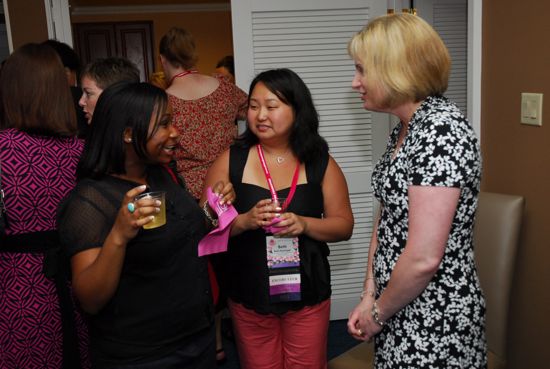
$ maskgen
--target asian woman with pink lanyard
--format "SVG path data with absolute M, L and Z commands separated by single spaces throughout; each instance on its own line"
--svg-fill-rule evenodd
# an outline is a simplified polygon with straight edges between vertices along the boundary
M 220 180 L 231 180 L 237 195 L 235 206 L 239 214 L 232 225 L 228 250 L 224 257 L 224 283 L 226 283 L 241 367 L 251 369 L 326 368 L 326 349 L 331 293 L 327 243 L 350 239 L 354 223 L 346 181 L 340 167 L 329 154 L 327 142 L 318 134 L 319 119 L 308 88 L 296 73 L 287 69 L 276 69 L 263 72 L 256 76 L 250 87 L 247 129 L 230 149 L 223 153 L 213 164 L 207 174 L 205 188 Z

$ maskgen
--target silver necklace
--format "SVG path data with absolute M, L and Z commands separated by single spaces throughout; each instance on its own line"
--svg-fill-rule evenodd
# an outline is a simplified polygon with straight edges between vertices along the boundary
M 288 148 L 283 154 L 279 155 L 267 152 L 271 157 L 274 157 L 277 164 L 277 165 L 281 165 L 285 162 L 287 154 L 288 154 L 289 150 Z
M 288 149 L 281 155 L 274 155 L 275 157 L 276 162 L 278 165 L 282 165 L 286 159 L 286 157 L 289 151 L 289 149 Z

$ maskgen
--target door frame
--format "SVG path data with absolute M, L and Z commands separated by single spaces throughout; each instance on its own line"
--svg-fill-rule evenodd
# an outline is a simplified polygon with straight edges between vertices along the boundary
M 467 104 L 468 118 L 477 133 L 481 140 L 481 90 L 482 60 L 482 18 L 483 0 L 468 0 L 468 44 L 467 83 Z M 53 38 L 73 46 L 68 0 L 44 0 L 46 9 L 46 15 L 48 27 L 49 38 Z M 8 0 L 3 1 L 10 51 L 13 51 L 12 39 L 9 24 L 9 17 L 7 4 Z
M 472 125 L 481 141 L 481 87 L 482 65 L 482 7 L 483 0 L 468 0 L 468 49 L 467 78 L 467 111 L 468 119 Z
M 11 32 L 10 20 L 9 16 L 7 0 L 3 0 L 3 11 L 5 22 L 6 31 L 8 44 L 8 48 L 10 53 L 13 52 L 13 44 Z
M 44 0 L 48 32 L 48 39 L 54 39 L 67 44 L 73 48 L 73 43 L 70 17 L 68 0 Z

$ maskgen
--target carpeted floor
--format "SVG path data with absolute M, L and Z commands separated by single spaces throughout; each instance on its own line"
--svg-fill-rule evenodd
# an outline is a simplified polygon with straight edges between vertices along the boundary
M 328 360 L 339 355 L 359 343 L 360 342 L 355 340 L 347 333 L 346 320 L 336 320 L 330 322 L 329 328 L 327 354 Z M 240 369 L 237 352 L 233 341 L 227 337 L 231 334 L 227 334 L 228 330 L 227 325 L 230 324 L 230 320 L 224 319 L 223 327 L 224 327 L 224 347 L 228 361 L 218 367 L 221 369 Z

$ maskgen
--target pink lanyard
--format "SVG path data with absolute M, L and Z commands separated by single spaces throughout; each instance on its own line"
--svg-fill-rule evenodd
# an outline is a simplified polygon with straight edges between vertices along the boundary
M 262 147 L 259 144 L 256 146 L 261 165 L 267 180 L 268 185 L 271 195 L 273 201 L 277 201 L 278 197 L 266 162 Z M 291 187 L 288 195 L 282 207 L 282 211 L 285 211 L 292 199 L 294 195 L 296 188 L 299 175 L 300 163 L 298 160 L 297 164 L 292 181 Z
M 177 74 L 173 76 L 170 80 L 168 85 L 171 85 L 175 79 L 181 77 L 185 76 L 189 74 L 197 73 L 197 70 L 187 70 L 189 71 L 184 71 Z

